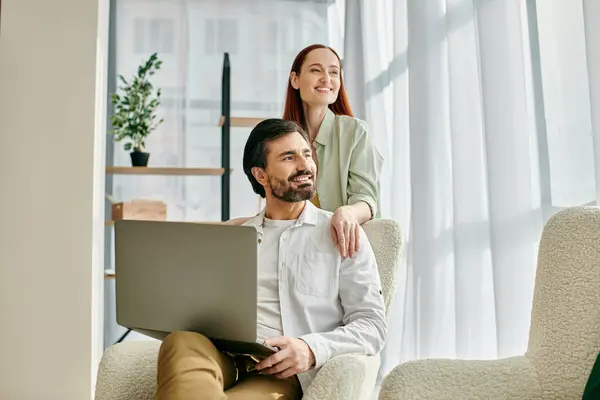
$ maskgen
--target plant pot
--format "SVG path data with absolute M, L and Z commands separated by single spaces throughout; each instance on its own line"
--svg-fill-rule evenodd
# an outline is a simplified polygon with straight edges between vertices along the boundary
M 134 151 L 130 153 L 130 155 L 133 168 L 134 167 L 147 167 L 150 154 L 145 152 Z

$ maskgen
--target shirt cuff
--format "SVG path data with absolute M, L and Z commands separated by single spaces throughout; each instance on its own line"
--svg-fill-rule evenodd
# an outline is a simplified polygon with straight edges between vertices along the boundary
M 348 205 L 352 205 L 357 203 L 361 201 L 365 203 L 369 206 L 371 213 L 371 219 L 375 219 L 378 210 L 377 208 L 377 204 L 371 196 L 363 194 L 356 194 L 351 196 L 348 200 Z
M 317 369 L 321 367 L 327 362 L 330 357 L 329 350 L 325 341 L 321 338 L 319 334 L 308 334 L 300 337 L 309 347 L 312 351 L 314 355 L 315 359 L 315 364 L 314 369 Z

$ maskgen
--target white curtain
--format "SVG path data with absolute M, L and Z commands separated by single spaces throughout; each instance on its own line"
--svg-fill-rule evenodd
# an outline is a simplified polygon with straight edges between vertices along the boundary
M 353 50 L 364 62 L 363 69 L 346 67 L 348 87 L 362 86 L 370 132 L 386 159 L 382 185 L 382 216 L 401 221 L 407 239 L 403 272 L 399 282 L 381 376 L 402 361 L 435 357 L 488 359 L 520 354 L 526 350 L 539 238 L 546 219 L 562 207 L 595 203 L 599 196 L 600 55 L 600 8 L 595 1 L 441 0 L 387 0 L 378 2 L 346 1 L 347 18 L 346 33 L 359 26 L 362 33 L 354 42 L 346 40 L 346 54 Z

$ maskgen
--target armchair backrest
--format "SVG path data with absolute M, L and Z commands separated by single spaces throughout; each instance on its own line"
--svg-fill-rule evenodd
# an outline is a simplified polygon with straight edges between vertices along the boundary
M 397 271 L 399 267 L 403 250 L 403 240 L 401 227 L 399 223 L 393 220 L 381 219 L 375 219 L 367 222 L 362 226 L 367 236 L 372 247 L 377 261 L 382 287 L 383 295 L 385 300 L 386 314 L 389 318 L 390 309 L 396 287 L 396 279 Z
M 593 363 L 600 349 L 600 207 L 577 207 L 563 210 L 552 216 L 545 226 L 540 243 L 536 276 L 528 351 L 527 355 L 532 361 L 540 378 L 541 387 L 545 398 L 552 398 L 554 394 L 568 395 L 574 398 L 580 397 Z

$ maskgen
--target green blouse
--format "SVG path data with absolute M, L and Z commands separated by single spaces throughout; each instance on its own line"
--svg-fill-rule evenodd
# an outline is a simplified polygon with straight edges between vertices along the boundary
M 369 205 L 374 219 L 379 217 L 380 178 L 383 162 L 383 158 L 372 142 L 367 132 L 367 126 L 365 122 L 354 117 L 335 115 L 329 108 L 315 140 L 315 146 L 318 164 L 317 183 L 318 202 L 321 208 L 332 212 L 340 206 L 353 204 L 362 201 Z

